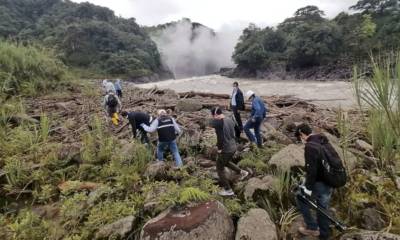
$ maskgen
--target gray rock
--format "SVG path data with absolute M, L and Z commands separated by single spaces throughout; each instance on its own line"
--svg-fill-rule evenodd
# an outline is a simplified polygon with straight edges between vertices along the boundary
M 244 192 L 244 196 L 247 200 L 248 199 L 252 198 L 254 193 L 258 190 L 265 190 L 263 191 L 271 190 L 274 185 L 276 184 L 277 180 L 277 179 L 272 176 L 266 176 L 261 179 L 259 178 L 253 178 L 249 179 L 245 187 Z
M 179 100 L 176 106 L 176 108 L 178 111 L 189 112 L 193 112 L 201 110 L 203 106 L 202 105 L 198 100 L 192 99 L 183 99 Z
M 358 150 L 365 152 L 372 152 L 373 150 L 373 146 L 370 144 L 362 140 L 356 140 L 355 145 Z
M 305 163 L 304 154 L 304 146 L 300 145 L 291 144 L 284 148 L 274 155 L 272 157 L 269 162 L 270 165 L 274 165 L 275 166 L 279 169 L 286 170 L 290 170 L 290 168 L 295 167 L 304 167 Z
M 198 164 L 200 167 L 207 168 L 208 168 L 216 166 L 216 161 L 211 160 L 207 159 L 200 159 L 198 160 Z
M 279 131 L 276 130 L 270 123 L 266 122 L 264 122 L 261 129 L 263 135 L 267 142 L 268 141 L 275 141 L 275 142 L 287 145 L 293 143 L 293 141 L 285 135 Z
M 190 239 L 203 240 L 232 240 L 234 237 L 234 227 L 233 222 L 227 210 L 220 202 L 214 201 L 207 202 L 179 210 L 175 209 L 169 209 L 163 212 L 155 218 L 147 222 L 142 229 L 140 239 L 143 240 L 186 240 Z
M 165 162 L 161 161 L 157 161 L 148 165 L 148 166 L 144 175 L 149 178 L 159 180 L 165 180 L 165 179 L 168 175 L 168 171 L 169 167 Z
M 380 212 L 373 208 L 367 208 L 362 211 L 361 222 L 361 227 L 364 229 L 369 230 L 378 231 L 384 228 L 385 226 L 385 222 L 382 218 Z
M 400 236 L 398 235 L 387 233 L 381 232 L 365 231 L 362 231 L 354 233 L 349 233 L 344 235 L 339 239 L 341 240 L 400 240 Z
M 395 182 L 397 189 L 400 190 L 400 177 L 396 177 Z
M 133 229 L 135 220 L 135 216 L 129 216 L 112 223 L 104 226 L 99 229 L 95 236 L 95 239 L 109 239 L 117 237 L 122 238 L 126 237 Z
M 266 240 L 264 239 L 273 240 L 278 240 L 277 234 L 276 227 L 270 218 L 270 217 L 266 211 L 262 209 L 251 209 L 248 213 L 239 220 L 237 230 L 236 236 L 236 240 L 250 239 L 253 240 Z

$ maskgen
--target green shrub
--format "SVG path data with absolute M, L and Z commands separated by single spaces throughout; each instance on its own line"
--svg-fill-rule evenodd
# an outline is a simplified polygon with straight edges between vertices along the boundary
M 56 58 L 52 52 L 47 49 L 43 49 L 31 46 L 23 46 L 8 42 L 0 41 L 0 66 L 2 66 L 0 70 L 0 92 L 3 94 L 13 94 L 36 95 L 45 93 L 51 90 L 52 91 L 57 88 L 68 83 L 70 79 L 66 67 Z
M 13 233 L 13 239 L 24 240 L 40 240 L 47 239 L 48 235 L 48 224 L 40 219 L 37 215 L 32 212 L 28 210 L 26 210 L 19 213 L 15 221 L 11 224 L 9 226 Z

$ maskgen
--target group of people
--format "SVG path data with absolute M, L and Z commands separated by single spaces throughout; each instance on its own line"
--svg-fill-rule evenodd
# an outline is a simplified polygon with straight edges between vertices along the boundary
M 108 80 L 103 80 L 102 84 L 105 94 L 102 104 L 107 115 L 111 120 L 114 125 L 119 125 L 120 120 L 118 114 L 122 108 L 122 104 L 120 98 L 122 98 L 122 90 L 121 81 L 122 80 L 118 79 L 114 83 Z
M 251 144 L 262 148 L 262 137 L 260 131 L 261 125 L 266 116 L 268 110 L 264 101 L 251 90 L 247 91 L 245 96 L 251 102 L 251 111 L 250 116 L 243 126 L 240 111 L 245 111 L 245 101 L 243 93 L 239 88 L 239 84 L 236 81 L 233 85 L 233 89 L 229 105 L 233 113 L 233 116 L 226 115 L 221 107 L 217 106 L 211 109 L 211 115 L 212 119 L 210 125 L 215 131 L 217 138 L 217 146 L 219 155 L 217 159 L 217 171 L 222 189 L 218 194 L 222 196 L 230 196 L 234 195 L 231 184 L 225 175 L 224 168 L 227 167 L 231 169 L 240 176 L 240 180 L 244 180 L 249 174 L 249 172 L 241 169 L 232 162 L 234 154 L 237 150 L 237 144 L 243 131 Z M 179 169 L 183 166 L 177 143 L 177 138 L 182 132 L 175 119 L 165 109 L 159 109 L 157 118 L 152 118 L 148 113 L 140 112 L 133 112 L 121 111 L 121 116 L 128 119 L 132 129 L 133 136 L 136 138 L 139 131 L 141 143 L 149 144 L 148 132 L 158 132 L 157 157 L 157 161 L 164 161 L 164 152 L 169 149 L 175 161 L 175 168 Z M 306 194 L 315 198 L 319 205 L 328 210 L 332 189 L 330 186 L 324 182 L 321 151 L 318 144 L 328 143 L 327 138 L 318 134 L 313 134 L 311 128 L 306 124 L 302 124 L 296 128 L 296 136 L 306 145 L 305 150 L 305 160 L 306 180 L 302 188 Z M 298 229 L 302 235 L 318 237 L 321 239 L 328 239 L 330 232 L 329 226 L 330 222 L 323 214 L 317 213 L 316 221 L 310 211 L 310 206 L 303 202 L 298 201 L 298 208 L 305 220 L 305 226 Z M 103 103 L 107 110 L 108 115 L 112 117 L 114 113 L 118 113 L 122 107 L 119 97 L 122 96 L 121 87 L 113 84 L 111 82 L 105 81 L 103 85 L 106 91 Z M 113 101 L 114 96 L 116 100 L 111 106 L 107 105 L 108 101 Z M 250 130 L 253 129 L 254 133 Z

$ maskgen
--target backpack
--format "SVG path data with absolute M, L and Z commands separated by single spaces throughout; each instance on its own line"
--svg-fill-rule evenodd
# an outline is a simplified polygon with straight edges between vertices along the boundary
M 329 142 L 319 144 L 314 142 L 308 142 L 316 146 L 320 149 L 320 154 L 322 163 L 323 173 L 323 179 L 326 184 L 333 188 L 337 188 L 342 187 L 346 184 L 347 178 L 346 170 L 343 165 L 341 158 L 333 147 Z
M 107 101 L 107 105 L 110 107 L 116 107 L 118 105 L 118 101 L 116 96 L 112 94 L 108 95 Z

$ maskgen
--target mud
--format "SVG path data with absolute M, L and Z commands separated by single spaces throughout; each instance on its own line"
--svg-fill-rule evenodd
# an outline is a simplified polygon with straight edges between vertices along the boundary
M 175 80 L 168 80 L 154 83 L 142 84 L 135 85 L 142 88 L 150 88 L 157 87 L 161 89 L 171 89 L 179 93 L 191 91 L 220 94 L 230 94 L 232 90 L 232 83 L 238 81 L 241 89 L 245 92 L 250 89 L 263 96 L 293 96 L 313 103 L 322 107 L 341 107 L 347 109 L 355 107 L 356 103 L 355 99 L 353 95 L 352 83 L 341 81 L 328 81 L 324 82 L 320 81 L 301 81 L 279 80 L 263 80 L 241 79 L 233 79 L 217 75 L 211 75 L 209 76 L 197 77 Z

